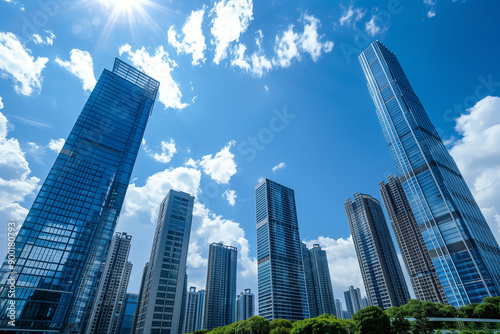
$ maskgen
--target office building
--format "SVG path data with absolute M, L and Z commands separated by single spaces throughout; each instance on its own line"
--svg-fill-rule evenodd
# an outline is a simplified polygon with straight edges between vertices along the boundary
M 366 307 L 370 306 L 370 304 L 368 298 L 364 297 L 361 300 L 361 309 L 365 308 Z
M 139 292 L 137 303 L 137 305 L 135 309 L 133 321 L 132 328 L 131 332 L 135 334 L 136 333 L 138 317 L 139 317 L 139 311 L 141 310 L 141 306 L 142 306 L 141 302 L 143 299 L 145 289 L 145 285 L 148 280 L 147 281 L 148 267 L 149 263 L 147 262 L 144 267 L 143 269 L 143 273 L 141 279 L 140 287 Z
M 302 243 L 302 250 L 305 278 L 309 307 L 309 313 L 311 318 L 327 313 L 328 314 L 335 315 L 335 303 L 332 285 L 326 251 L 322 250 L 319 244 L 314 244 L 312 249 L 307 249 L 306 245 Z
M 345 207 L 354 244 L 363 280 L 370 303 L 383 309 L 406 304 L 410 298 L 408 290 L 389 230 L 379 201 L 368 195 L 355 193 L 353 202 L 351 198 L 346 199 Z M 359 294 L 359 304 L 362 298 Z M 361 307 L 360 303 L 357 307 Z
M 191 287 L 187 295 L 187 301 L 183 333 L 191 333 L 197 330 L 201 330 L 203 325 L 204 308 L 205 306 L 206 291 L 202 290 L 196 291 L 196 287 Z
M 126 293 L 122 309 L 120 316 L 120 319 L 117 334 L 132 334 L 132 329 L 134 318 L 135 312 L 137 307 L 138 299 L 139 294 L 131 293 Z
M 335 314 L 337 318 L 342 319 L 343 319 L 343 309 L 341 301 L 339 299 L 335 299 L 335 306 L 336 314 Z
M 256 197 L 257 255 L 258 265 L 258 294 L 259 314 L 270 321 L 274 319 L 301 320 L 309 317 L 309 310 L 305 283 L 303 262 L 294 194 L 293 190 L 268 179 L 264 179 L 255 187 Z
M 445 295 L 435 269 L 428 252 L 418 225 L 413 214 L 399 178 L 390 175 L 386 183 L 383 181 L 379 184 L 381 188 L 380 192 L 387 212 L 391 221 L 392 227 L 410 279 L 416 298 L 421 301 L 430 301 L 436 303 L 440 303 L 447 304 Z
M 95 298 L 91 310 L 86 330 L 86 334 L 102 333 L 117 334 L 120 322 L 120 316 L 125 299 L 126 292 L 132 268 L 132 263 L 128 262 L 128 257 L 131 244 L 131 236 L 126 233 L 116 232 L 113 237 L 106 261 L 102 266 L 103 267 L 98 290 Z
M 361 295 L 360 288 L 354 288 L 353 286 L 349 286 L 347 291 L 344 292 L 344 298 L 346 305 L 346 309 L 350 318 L 358 311 L 363 308 L 362 305 L 362 300 Z
M 191 228 L 194 197 L 186 193 L 173 190 L 170 190 L 160 205 L 154 239 L 147 267 L 147 272 L 143 276 L 144 280 L 141 295 L 140 306 L 137 317 L 136 334 L 179 334 L 182 330 L 184 312 L 182 308 L 185 303 L 184 299 L 186 295 L 186 264 Z
M 224 326 L 235 322 L 236 300 L 237 254 L 237 248 L 220 243 L 212 243 L 209 248 L 209 254 L 207 271 L 206 298 L 204 315 L 203 328 L 210 330 L 214 328 Z
M 439 279 L 448 303 L 456 307 L 472 303 L 481 303 L 483 298 L 500 295 L 500 250 L 499 245 L 485 219 L 456 164 L 446 148 L 409 82 L 396 56 L 377 40 L 369 46 L 359 57 L 386 141 L 407 199 Z
M 245 320 L 249 318 L 254 316 L 254 311 L 255 297 L 253 293 L 251 293 L 251 289 L 246 289 L 237 296 L 236 305 L 236 321 Z
M 47 177 L 40 189 L 16 239 L 16 297 L 11 299 L 17 304 L 16 327 L 18 331 L 61 331 L 84 332 L 87 317 L 98 288 L 101 264 L 105 261 L 147 122 L 151 113 L 158 89 L 159 83 L 116 58 L 113 71 L 104 70 L 96 84 Z M 9 289 L 6 280 L 11 275 L 7 260 L 0 271 L 0 300 L 6 300 Z M 0 330 L 9 330 L 6 317 L 0 317 Z M 7 314 L 8 303 L 2 303 L 0 309 L 0 314 Z

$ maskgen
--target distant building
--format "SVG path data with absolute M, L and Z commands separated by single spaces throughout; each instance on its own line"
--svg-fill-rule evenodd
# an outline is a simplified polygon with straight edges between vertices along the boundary
M 349 286 L 347 291 L 344 292 L 344 299 L 346 303 L 346 309 L 350 318 L 358 311 L 363 308 L 362 307 L 362 302 L 361 293 L 359 288 L 354 288 L 353 286 Z
M 205 308 L 206 291 L 202 290 L 196 291 L 196 287 L 191 287 L 187 295 L 187 301 L 183 333 L 191 333 L 197 330 L 201 330 L 203 328 L 204 306 Z
M 131 333 L 136 333 L 137 324 L 139 315 L 139 311 L 141 310 L 143 297 L 144 295 L 145 285 L 147 281 L 148 267 L 148 262 L 144 265 L 143 271 L 138 298 L 137 305 L 135 310 Z
M 131 244 L 131 234 L 117 232 L 113 236 L 106 261 L 102 266 L 101 277 L 100 282 L 90 315 L 89 323 L 86 327 L 86 334 L 97 333 L 104 333 L 115 334 L 119 332 L 120 315 L 124 304 L 125 296 L 132 268 L 132 263 L 127 262 Z
M 304 274 L 303 262 L 294 194 L 293 190 L 268 179 L 264 179 L 255 187 L 256 201 L 257 245 L 258 275 L 258 292 L 259 314 L 270 321 L 274 319 L 301 320 L 309 317 L 309 309 Z
M 118 334 L 132 334 L 132 328 L 134 320 L 135 311 L 137 306 L 138 300 L 138 294 L 132 293 L 127 293 L 124 302 L 120 316 L 120 319 L 118 329 Z
M 481 303 L 485 296 L 500 296 L 500 247 L 454 160 L 448 151 L 405 74 L 396 56 L 379 41 L 375 41 L 360 54 L 359 58 L 368 83 L 370 94 L 376 107 L 377 115 L 404 191 L 413 214 L 446 297 L 448 304 L 458 307 L 472 303 Z M 435 73 L 427 71 L 431 78 Z
M 307 249 L 306 245 L 302 243 L 302 252 L 304 267 L 305 279 L 307 291 L 310 317 L 315 317 L 325 313 L 335 315 L 335 302 L 326 253 L 318 244 L 313 245 L 313 248 Z
M 237 296 L 236 305 L 236 321 L 245 320 L 249 318 L 254 316 L 254 308 L 255 300 L 254 295 L 251 291 L 251 289 L 246 289 Z
M 392 227 L 408 272 L 413 289 L 417 299 L 423 301 L 428 301 L 447 304 L 445 295 L 421 233 L 420 229 L 415 219 L 399 178 L 390 175 L 387 182 L 380 182 L 380 191 L 385 207 L 391 221 Z
M 186 289 L 186 264 L 191 228 L 194 197 L 184 192 L 170 190 L 162 202 L 159 210 L 157 224 L 149 261 L 147 267 L 147 273 L 142 277 L 147 281 L 141 283 L 143 288 L 137 320 L 136 334 L 143 334 L 166 333 L 177 334 L 182 331 L 182 325 L 184 320 Z
M 237 255 L 237 248 L 220 243 L 211 243 L 209 250 L 209 255 L 207 271 L 206 295 L 203 328 L 210 330 L 214 328 L 224 326 L 235 322 L 236 300 Z
M 359 264 L 367 294 L 371 305 L 378 306 L 383 309 L 406 304 L 410 298 L 408 290 L 389 230 L 379 201 L 368 195 L 355 193 L 354 201 L 349 197 L 345 204 L 346 211 Z
M 343 319 L 343 310 L 341 301 L 339 299 L 335 299 L 335 306 L 336 314 L 335 314 L 337 318 L 342 319 Z
M 361 305 L 362 309 L 366 307 L 370 306 L 370 304 L 368 298 L 364 297 L 363 297 L 361 301 Z

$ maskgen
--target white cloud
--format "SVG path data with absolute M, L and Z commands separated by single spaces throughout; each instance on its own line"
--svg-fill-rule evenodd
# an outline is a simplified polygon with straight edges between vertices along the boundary
M 161 147 L 162 151 L 160 154 L 156 153 L 152 157 L 157 161 L 164 163 L 166 163 L 170 162 L 173 156 L 177 151 L 174 139 L 171 138 L 168 142 L 166 141 L 162 141 L 161 143 Z
M 277 171 L 281 169 L 284 169 L 286 167 L 286 163 L 284 162 L 282 162 L 272 168 L 273 173 L 276 174 Z
M 47 146 L 48 148 L 57 153 L 59 153 L 64 145 L 65 143 L 65 139 L 63 138 L 59 138 L 61 139 L 52 139 L 50 140 L 48 145 Z
M 205 62 L 204 51 L 206 48 L 205 39 L 202 30 L 202 23 L 205 9 L 203 8 L 197 11 L 192 11 L 190 15 L 187 19 L 182 29 L 184 36 L 182 42 L 177 40 L 177 33 L 173 25 L 168 29 L 168 42 L 176 49 L 178 54 L 181 53 L 192 54 L 192 64 L 197 65 L 200 61 Z
M 265 88 L 266 92 L 269 92 L 269 87 L 266 85 L 264 85 L 264 90 Z
M 4 107 L 4 105 L 2 101 L 2 97 L 0 97 L 0 109 L 3 109 Z
M 340 26 L 349 25 L 352 23 L 353 26 L 360 20 L 364 17 L 366 13 L 366 9 L 361 8 L 357 7 L 355 8 L 351 5 L 346 9 L 344 9 L 344 11 L 341 16 L 339 20 Z
M 4 0 L 5 2 L 13 4 L 18 6 L 20 10 L 21 11 L 25 11 L 24 5 L 19 2 L 20 1 L 12 0 Z
M 92 91 L 96 83 L 93 68 L 93 61 L 91 56 L 89 52 L 76 49 L 72 49 L 70 53 L 70 61 L 63 61 L 59 58 L 56 58 L 56 63 L 66 69 L 71 73 L 78 77 L 82 82 L 84 91 Z
M 194 196 L 198 193 L 201 177 L 201 173 L 198 169 L 183 167 L 171 168 L 154 174 L 147 178 L 144 186 L 138 186 L 134 183 L 130 184 L 128 188 L 124 206 L 126 215 L 130 215 L 142 212 L 148 213 L 152 222 L 155 222 L 158 208 L 162 200 L 170 189 L 186 192 Z
M 372 15 L 371 19 L 365 23 L 365 29 L 368 34 L 373 37 L 378 34 L 385 32 L 387 29 L 387 27 L 384 28 L 378 25 L 377 20 L 378 20 L 377 16 L 373 15 Z
M 53 45 L 53 42 L 56 37 L 52 31 L 50 30 L 42 30 L 47 34 L 46 36 L 42 36 L 38 34 L 34 34 L 32 37 L 32 38 L 35 43 L 35 44 L 42 45 Z
M 231 206 L 234 206 L 237 197 L 236 192 L 235 190 L 231 190 L 227 189 L 223 194 L 223 198 L 225 198 Z
M 265 56 L 262 49 L 262 45 L 263 35 L 261 29 L 257 33 L 256 42 L 257 48 L 258 46 L 258 51 L 254 52 L 250 57 L 245 56 L 246 48 L 244 44 L 239 43 L 233 52 L 235 58 L 231 61 L 231 65 L 234 66 L 239 67 L 252 74 L 258 77 L 262 77 L 264 74 L 272 69 L 272 64 L 270 60 Z
M 230 148 L 235 145 L 235 140 L 231 141 L 224 147 L 213 157 L 210 155 L 204 155 L 199 163 L 203 168 L 204 172 L 208 175 L 215 181 L 220 184 L 225 184 L 229 183 L 230 178 L 237 172 L 237 166 L 234 160 L 234 154 L 230 152 Z
M 436 0 L 423 0 L 424 5 L 426 5 L 429 9 L 427 13 L 427 17 L 430 18 L 436 16 L 435 6 L 436 4 Z M 455 1 L 457 0 L 453 0 Z
M 330 41 L 321 42 L 322 37 L 318 33 L 318 29 L 321 25 L 320 20 L 311 15 L 305 14 L 304 15 L 301 20 L 304 24 L 304 31 L 301 33 L 295 33 L 292 25 L 280 36 L 276 36 L 276 44 L 275 48 L 276 56 L 273 60 L 273 64 L 282 67 L 289 67 L 294 57 L 301 61 L 301 52 L 309 53 L 315 63 L 320 57 L 322 52 L 329 53 L 333 48 L 334 44 Z
M 462 137 L 455 141 L 450 151 L 488 222 L 497 239 L 500 240 L 500 204 L 498 200 L 500 196 L 500 152 L 499 148 L 500 138 L 500 98 L 488 96 L 480 101 L 457 119 L 456 130 Z
M 211 44 L 215 44 L 215 50 L 214 63 L 218 64 L 227 57 L 227 50 L 232 42 L 238 41 L 242 33 L 246 31 L 253 17 L 253 0 L 221 0 L 215 3 L 211 13 L 214 17 L 212 23 L 211 33 L 214 38 Z
M 14 34 L 0 32 L 0 70 L 3 71 L 9 75 L 14 79 L 14 88 L 16 93 L 29 96 L 35 91 L 37 92 L 41 91 L 42 78 L 41 73 L 44 68 L 49 58 L 39 57 L 36 60 L 31 54 L 31 50 L 24 47 L 24 46 Z
M 163 46 L 158 46 L 155 51 L 155 54 L 152 56 L 146 51 L 144 47 L 139 50 L 132 51 L 130 45 L 126 44 L 119 48 L 119 54 L 127 53 L 134 66 L 136 66 L 147 74 L 160 82 L 159 93 L 159 100 L 166 108 L 183 109 L 189 105 L 181 102 L 182 94 L 177 83 L 172 78 L 172 72 L 174 68 L 178 66 L 174 61 L 170 59 L 168 53 L 164 51 Z
M 34 194 L 40 180 L 36 177 L 32 176 L 30 178 L 31 171 L 25 157 L 25 153 L 20 147 L 18 140 L 14 138 L 8 138 L 8 121 L 4 115 L 0 112 L 0 176 L 0 206 L 0 210 L 2 221 L 14 220 L 20 223 L 29 211 L 21 205 L 26 196 Z
M 318 239 L 305 241 L 306 245 L 310 248 L 315 244 L 318 244 L 326 251 L 333 288 L 337 298 L 341 298 L 343 291 L 347 290 L 348 285 L 352 285 L 361 289 L 362 295 L 366 295 L 357 257 L 351 235 L 346 239 L 342 238 L 336 239 L 321 236 L 317 238 Z

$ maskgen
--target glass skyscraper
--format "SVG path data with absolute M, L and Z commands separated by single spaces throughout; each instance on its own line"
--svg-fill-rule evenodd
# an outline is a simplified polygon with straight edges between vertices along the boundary
M 264 179 L 255 187 L 256 197 L 257 255 L 258 263 L 258 293 L 259 315 L 269 320 L 278 319 L 301 320 L 309 317 L 308 303 L 305 282 L 301 246 L 294 194 L 293 190 L 268 179 Z
M 444 145 L 417 96 L 413 90 L 396 56 L 377 40 L 369 46 L 359 57 L 386 141 L 404 190 L 449 304 L 457 307 L 471 303 L 481 302 L 483 297 L 500 295 L 500 248 L 456 164 Z
M 447 304 L 446 298 L 443 290 L 419 229 L 399 179 L 390 175 L 386 183 L 383 181 L 379 183 L 381 188 L 380 192 L 385 206 L 390 218 L 393 230 L 395 235 L 404 261 L 408 272 L 415 295 L 418 300 Z
M 251 289 L 246 289 L 237 296 L 236 305 L 236 321 L 246 320 L 247 319 L 254 316 L 254 311 L 255 297 L 253 293 L 251 293 Z
M 335 306 L 335 302 L 330 274 L 326 251 L 321 249 L 320 244 L 314 244 L 312 249 L 308 249 L 304 243 L 302 245 L 302 252 L 305 277 L 305 281 L 307 289 L 310 317 L 316 317 L 326 313 L 332 315 L 336 315 Z
M 138 299 L 138 294 L 132 293 L 126 293 L 120 317 L 118 330 L 117 334 L 133 334 L 132 330 L 135 311 L 137 307 Z
M 16 298 L 7 299 L 8 289 L 6 282 L 11 275 L 7 261 L 3 264 L 0 274 L 0 329 L 12 329 L 7 326 L 6 309 L 10 300 L 16 303 L 16 327 L 17 331 L 79 332 L 90 307 L 98 286 L 98 275 L 107 254 L 144 132 L 157 94 L 159 83 L 116 58 L 113 71 L 104 70 L 101 75 L 38 194 L 16 238 L 16 253 L 15 276 Z
M 383 309 L 404 305 L 409 301 L 410 296 L 388 227 L 379 201 L 368 195 L 355 193 L 353 202 L 351 198 L 346 199 L 345 207 L 354 244 L 365 288 L 371 305 L 378 306 Z M 354 308 L 361 308 L 361 295 L 359 294 Z M 347 306 L 349 311 L 349 303 L 346 299 Z
M 212 330 L 214 328 L 228 325 L 235 322 L 236 303 L 237 257 L 237 248 L 232 246 L 224 245 L 221 243 L 212 243 L 209 248 L 209 254 L 207 270 L 206 293 L 206 298 L 203 325 L 204 329 Z
M 170 190 L 160 205 L 155 233 L 149 261 L 145 269 L 141 290 L 135 330 L 137 334 L 176 334 L 181 333 L 184 320 L 187 283 L 186 278 L 186 264 L 191 228 L 194 197 L 184 192 Z

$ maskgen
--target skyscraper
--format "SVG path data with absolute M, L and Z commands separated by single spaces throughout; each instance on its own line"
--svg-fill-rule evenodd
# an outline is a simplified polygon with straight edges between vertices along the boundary
M 138 319 L 139 317 L 139 313 L 142 307 L 142 303 L 141 303 L 143 299 L 145 288 L 145 286 L 148 280 L 147 279 L 149 263 L 148 261 L 143 268 L 143 273 L 141 279 L 140 287 L 139 292 L 136 309 L 135 309 L 132 327 L 131 332 L 135 334 L 136 332 Z
M 383 181 L 379 184 L 381 188 L 380 192 L 385 206 L 390 218 L 393 230 L 409 275 L 411 283 L 417 299 L 424 301 L 429 301 L 446 304 L 446 298 L 437 274 L 426 247 L 421 233 L 399 179 L 389 175 L 387 184 Z
M 94 333 L 105 333 L 114 334 L 118 333 L 120 318 L 132 267 L 132 263 L 127 262 L 131 244 L 131 236 L 126 233 L 116 232 L 113 237 L 107 259 L 103 265 L 99 286 L 92 308 L 87 321 L 85 333 L 89 334 Z
M 214 328 L 227 325 L 235 322 L 236 285 L 237 263 L 237 248 L 220 243 L 212 243 L 209 248 L 209 254 L 207 271 L 206 298 L 204 315 L 203 328 L 210 330 Z
M 406 304 L 410 298 L 407 286 L 403 275 L 383 212 L 379 201 L 368 195 L 355 193 L 353 203 L 350 197 L 346 200 L 345 207 L 354 244 L 367 294 L 371 304 L 384 309 L 395 306 L 400 306 Z M 361 296 L 359 295 L 359 307 L 361 307 Z
M 335 303 L 333 291 L 327 258 L 326 251 L 322 250 L 319 244 L 314 244 L 310 250 L 303 244 L 302 250 L 304 266 L 305 278 L 307 289 L 310 317 L 315 317 L 325 313 L 335 315 Z
M 335 314 L 337 318 L 342 319 L 343 319 L 343 309 L 341 301 L 339 299 L 335 299 L 335 306 L 336 314 Z
M 133 333 L 132 328 L 134 319 L 135 311 L 137 307 L 138 299 L 138 294 L 132 293 L 126 293 L 120 317 L 119 325 L 117 334 L 129 334 Z
M 182 301 L 186 295 L 186 264 L 191 228 L 194 197 L 184 192 L 170 190 L 161 203 L 150 257 L 147 267 L 147 272 L 142 277 L 147 281 L 140 283 L 143 285 L 141 294 L 140 307 L 137 318 L 136 334 L 177 334 L 181 332 L 182 318 L 184 312 L 181 307 L 186 304 Z
M 411 86 L 396 56 L 377 40 L 369 46 L 359 57 L 385 138 L 410 206 L 449 304 L 456 307 L 475 302 L 481 302 L 483 297 L 500 295 L 500 248 L 456 164 L 444 145 L 421 103 Z
M 349 286 L 347 291 L 344 292 L 344 297 L 346 304 L 346 309 L 348 313 L 350 318 L 358 311 L 363 308 L 362 305 L 362 300 L 361 295 L 360 288 L 354 288 L 353 286 Z
M 254 308 L 255 300 L 254 295 L 251 291 L 251 289 L 246 289 L 237 296 L 236 305 L 236 321 L 245 320 L 249 318 L 254 316 Z
M 16 303 L 16 328 L 20 331 L 81 331 L 84 319 L 90 307 L 98 286 L 98 275 L 107 254 L 148 119 L 151 113 L 158 89 L 159 83 L 116 58 L 113 71 L 104 70 L 101 75 L 38 194 L 16 239 L 16 298 L 9 299 Z M 8 288 L 6 281 L 11 272 L 6 260 L 0 272 L 0 300 L 7 300 Z M 8 303 L 0 303 L 0 314 L 7 314 Z M 1 316 L 0 329 L 7 329 L 7 318 Z
M 269 320 L 278 319 L 301 320 L 309 317 L 307 294 L 305 284 L 303 262 L 294 194 L 293 190 L 268 179 L 263 179 L 255 188 L 256 198 L 257 248 L 258 270 L 258 292 L 259 314 Z
M 185 319 L 184 324 L 183 333 L 191 333 L 197 330 L 202 330 L 206 292 L 207 291 L 203 290 L 196 291 L 196 287 L 191 287 L 187 295 L 187 301 Z

